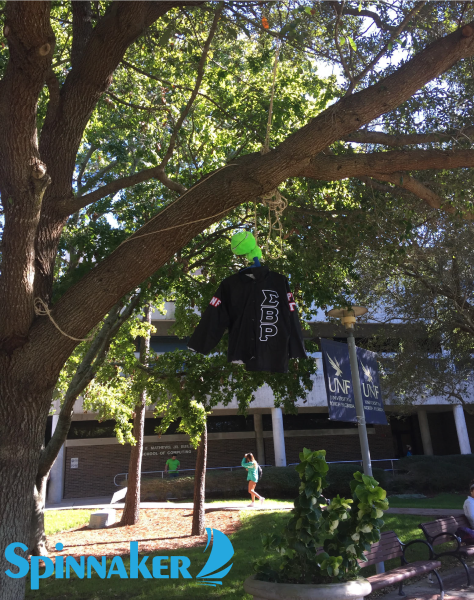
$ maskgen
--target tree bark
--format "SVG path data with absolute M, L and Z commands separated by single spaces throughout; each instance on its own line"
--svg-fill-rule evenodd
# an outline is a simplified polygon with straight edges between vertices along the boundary
M 13 361 L 0 354 L 0 414 L 4 415 L 0 422 L 0 508 L 1 512 L 0 529 L 0 600 L 21 600 L 24 596 L 25 578 L 15 579 L 8 577 L 4 572 L 13 566 L 5 560 L 4 549 L 13 542 L 20 542 L 29 547 L 33 506 L 33 491 L 37 492 L 35 485 L 39 458 L 44 441 L 44 433 L 51 400 L 51 391 L 35 391 L 27 380 L 18 379 L 15 375 L 15 366 Z M 17 549 L 16 553 L 25 557 L 27 553 Z M 40 506 L 42 499 L 37 497 L 37 501 Z M 42 371 L 38 367 L 38 377 Z
M 29 548 L 30 554 L 41 556 L 47 555 L 48 551 L 44 526 L 44 509 L 46 498 L 46 488 L 49 474 L 63 444 L 65 443 L 72 419 L 74 403 L 93 379 L 106 357 L 111 341 L 122 325 L 131 315 L 140 302 L 141 294 L 137 293 L 129 302 L 124 310 L 122 303 L 117 303 L 110 312 L 85 355 L 69 385 L 60 412 L 56 428 L 50 440 L 41 453 L 34 491 L 34 501 Z
M 192 535 L 203 535 L 205 530 L 205 488 L 206 474 L 207 452 L 207 424 L 204 429 L 198 449 L 196 461 L 194 489 L 193 510 Z
M 133 434 L 136 441 L 136 445 L 131 447 L 128 476 L 128 484 L 125 505 L 120 525 L 133 525 L 139 522 L 140 506 L 141 467 L 143 452 L 143 443 L 145 418 L 147 395 L 145 388 L 140 394 L 139 402 L 135 405 L 135 413 L 133 427 Z M 150 334 L 140 339 L 140 355 L 139 359 L 142 364 L 147 366 L 147 357 L 150 347 Z M 143 321 L 151 325 L 152 310 L 149 303 L 145 309 L 145 315 Z

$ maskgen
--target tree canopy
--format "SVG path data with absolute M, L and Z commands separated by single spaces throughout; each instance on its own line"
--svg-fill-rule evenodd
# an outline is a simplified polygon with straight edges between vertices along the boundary
M 0 236 L 0 410 L 9 417 L 0 426 L 1 506 L 7 507 L 0 530 L 0 541 L 25 541 L 31 493 L 41 452 L 42 432 L 59 373 L 74 349 L 122 298 L 154 276 L 165 295 L 174 294 L 181 310 L 190 314 L 193 302 L 200 306 L 220 278 L 237 267 L 225 240 L 232 229 L 252 226 L 256 211 L 261 240 L 269 234 L 265 199 L 278 189 L 289 203 L 282 216 L 283 242 L 274 236 L 269 242 L 264 261 L 288 276 L 303 314 L 350 293 L 356 253 L 371 243 L 387 250 L 388 257 L 401 254 L 405 238 L 417 223 L 416 212 L 421 205 L 469 220 L 472 216 L 472 120 L 474 32 L 474 7 L 468 2 L 256 2 L 46 2 L 5 2 L 0 58 Z M 2 579 L 0 598 L 21 598 L 21 581 Z M 275 58 L 279 51 L 267 151 L 266 141 Z M 18 451 L 18 430 L 24 435 Z

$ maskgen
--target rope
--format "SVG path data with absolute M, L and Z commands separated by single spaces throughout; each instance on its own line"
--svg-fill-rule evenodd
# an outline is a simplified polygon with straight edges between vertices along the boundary
M 182 227 L 188 225 L 208 220 L 227 213 L 230 209 L 229 208 L 224 211 L 204 218 L 189 222 L 183 223 L 156 231 L 139 235 L 133 235 L 121 243 L 119 247 L 124 244 L 137 239 L 158 233 Z M 172 205 L 203 183 L 215 175 L 220 171 L 231 166 L 238 166 L 237 163 L 231 163 L 216 170 L 207 177 L 193 186 L 183 194 L 174 200 L 137 231 L 147 226 L 155 219 L 163 215 L 165 211 L 169 209 Z
M 288 205 L 287 199 L 281 195 L 277 188 L 261 196 L 262 204 L 268 208 L 269 230 L 265 247 L 267 252 L 273 229 L 278 231 L 280 239 L 280 249 L 282 252 L 282 227 L 280 219 L 284 211 Z M 272 84 L 269 111 L 266 132 L 265 141 L 261 150 L 261 154 L 267 154 L 270 150 L 269 144 L 272 120 L 275 86 L 280 52 L 282 45 L 280 40 L 278 40 L 273 67 Z M 257 241 L 258 236 L 256 203 L 255 205 L 255 231 L 254 236 Z M 271 214 L 273 210 L 274 216 L 273 221 Z
M 47 305 L 41 298 L 37 297 L 34 301 L 34 311 L 37 316 L 48 316 L 51 321 L 61 334 L 70 339 L 76 341 L 82 342 L 86 341 L 90 341 L 95 337 L 93 336 L 88 337 L 82 339 L 71 336 L 64 332 L 55 321 L 52 316 L 50 311 Z
M 281 40 L 278 40 L 277 45 L 273 68 L 272 86 L 268 118 L 267 124 L 265 141 L 261 151 L 262 154 L 265 154 L 269 152 L 269 141 L 271 128 L 273 108 L 274 95 L 276 78 L 279 58 L 281 47 Z

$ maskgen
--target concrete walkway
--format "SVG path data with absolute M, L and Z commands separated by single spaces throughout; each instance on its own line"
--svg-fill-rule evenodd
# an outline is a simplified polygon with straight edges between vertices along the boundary
M 111 496 L 104 497 L 63 499 L 59 504 L 54 504 L 46 503 L 46 510 L 84 509 L 99 508 L 113 508 L 120 509 L 124 508 L 124 502 L 118 502 L 111 504 Z M 419 508 L 389 508 L 387 514 L 400 514 L 430 516 L 435 518 L 439 518 L 445 516 L 456 516 L 464 514 L 462 509 L 441 509 Z M 140 502 L 140 508 L 159 509 L 193 509 L 193 502 L 178 502 L 168 501 L 166 502 Z M 206 510 L 213 509 L 242 510 L 247 508 L 247 502 L 235 503 L 223 501 L 223 502 L 204 503 Z M 275 503 L 268 499 L 262 506 L 257 502 L 255 508 L 259 509 L 262 508 L 268 510 L 291 510 L 293 507 L 293 501 Z
M 119 502 L 112 504 L 110 503 L 111 497 L 86 498 L 78 498 L 64 499 L 58 504 L 54 504 L 46 503 L 46 510 L 88 509 L 96 508 L 100 509 L 107 508 L 124 509 L 124 502 Z M 284 503 L 275 503 L 268 499 L 262 506 L 258 501 L 255 505 L 255 508 L 247 507 L 248 502 L 239 503 L 225 502 L 219 502 L 205 503 L 205 510 L 241 510 L 246 509 L 253 510 L 257 509 L 272 510 L 290 510 L 294 507 L 292 502 Z M 166 502 L 140 502 L 140 508 L 147 509 L 193 509 L 193 502 L 176 502 L 168 501 Z

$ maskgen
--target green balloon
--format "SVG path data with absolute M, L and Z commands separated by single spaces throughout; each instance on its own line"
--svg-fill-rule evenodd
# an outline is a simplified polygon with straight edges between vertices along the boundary
M 251 253 L 256 246 L 256 241 L 252 233 L 243 231 L 234 235 L 231 240 L 231 247 L 233 252 L 237 255 L 243 255 Z

